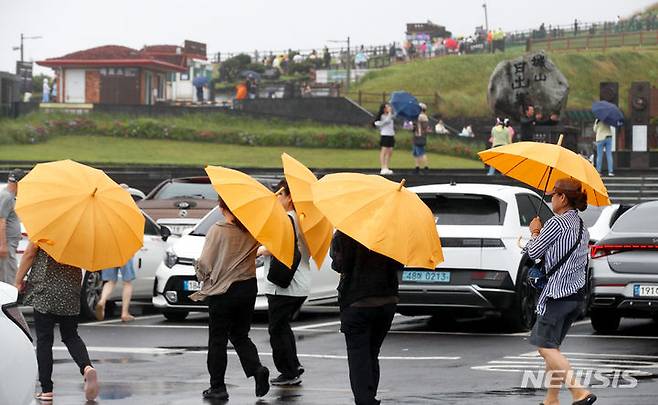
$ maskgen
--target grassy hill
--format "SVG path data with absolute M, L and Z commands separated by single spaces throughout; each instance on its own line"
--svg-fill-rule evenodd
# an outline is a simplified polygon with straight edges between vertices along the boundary
M 352 98 L 359 90 L 365 93 L 379 94 L 378 98 L 371 98 L 364 102 L 365 107 L 371 110 L 376 110 L 381 99 L 382 92 L 405 90 L 418 95 L 420 99 L 428 104 L 432 113 L 436 112 L 431 93 L 438 92 L 440 97 L 438 109 L 445 117 L 486 115 L 490 112 L 486 102 L 486 95 L 489 78 L 496 65 L 501 61 L 519 56 L 522 52 L 516 51 L 503 54 L 469 55 L 444 57 L 430 60 L 420 60 L 393 66 L 369 73 L 361 82 L 353 87 Z M 600 81 L 617 81 L 620 85 L 620 102 L 623 109 L 627 107 L 627 95 L 632 81 L 643 81 L 658 82 L 658 49 L 620 49 L 599 52 L 549 53 L 549 56 L 567 78 L 570 86 L 568 109 L 589 109 L 593 100 L 598 100 Z

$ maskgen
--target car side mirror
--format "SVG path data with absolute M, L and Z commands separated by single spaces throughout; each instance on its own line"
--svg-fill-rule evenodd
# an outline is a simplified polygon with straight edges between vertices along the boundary
M 166 226 L 161 226 L 160 231 L 161 236 L 163 241 L 167 241 L 168 239 L 172 234 L 171 230 Z

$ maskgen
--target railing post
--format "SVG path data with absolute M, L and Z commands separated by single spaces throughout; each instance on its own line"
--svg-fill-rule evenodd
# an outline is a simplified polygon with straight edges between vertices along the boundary
M 382 103 L 386 103 L 387 101 L 387 94 L 388 93 L 384 92 L 382 94 Z
M 607 48 L 608 42 L 608 32 L 606 31 L 604 35 L 604 39 L 603 50 L 605 52 Z
M 586 41 L 586 49 L 589 49 L 590 47 L 590 43 L 591 35 L 588 35 Z
M 358 104 L 361 105 L 362 105 L 362 90 L 359 90 L 358 93 Z
M 438 92 L 435 91 L 434 94 L 434 104 L 436 109 L 438 110 L 439 106 L 439 96 Z
M 639 46 L 642 47 L 643 45 L 643 31 L 640 31 L 640 41 Z
M 621 47 L 623 47 L 625 43 L 625 33 L 626 32 L 622 31 L 621 38 Z

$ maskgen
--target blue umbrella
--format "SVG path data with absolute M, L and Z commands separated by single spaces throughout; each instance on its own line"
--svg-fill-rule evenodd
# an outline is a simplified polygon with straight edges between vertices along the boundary
M 594 115 L 598 120 L 603 122 L 611 126 L 620 127 L 624 125 L 624 116 L 622 111 L 614 104 L 607 101 L 597 101 L 592 104 L 592 111 Z
M 421 111 L 419 104 L 416 98 L 407 92 L 399 91 L 392 93 L 390 103 L 396 115 L 405 118 L 409 120 L 416 120 Z
M 198 76 L 193 79 L 192 83 L 194 87 L 202 87 L 208 84 L 209 80 L 208 77 L 204 76 Z
M 254 71 L 250 70 L 245 70 L 241 72 L 240 73 L 241 78 L 242 77 L 254 79 L 258 81 L 260 81 L 260 77 L 261 78 L 260 74 Z

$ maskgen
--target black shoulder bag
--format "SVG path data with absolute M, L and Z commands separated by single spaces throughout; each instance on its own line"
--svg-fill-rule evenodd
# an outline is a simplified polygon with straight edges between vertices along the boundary
M 528 271 L 528 282 L 530 286 L 541 292 L 546 286 L 550 278 L 568 259 L 573 253 L 581 242 L 581 240 L 583 233 L 583 222 L 581 218 L 580 220 L 579 235 L 575 243 L 567 253 L 549 270 L 545 272 L 543 269 L 544 265 L 543 261 L 534 264 Z
M 294 238 L 294 251 L 292 267 L 289 268 L 275 257 L 273 256 L 270 257 L 270 266 L 267 276 L 267 280 L 282 288 L 288 288 L 301 261 L 301 253 L 298 247 L 298 240 L 294 221 L 292 217 L 290 217 L 291 222 L 292 222 Z

